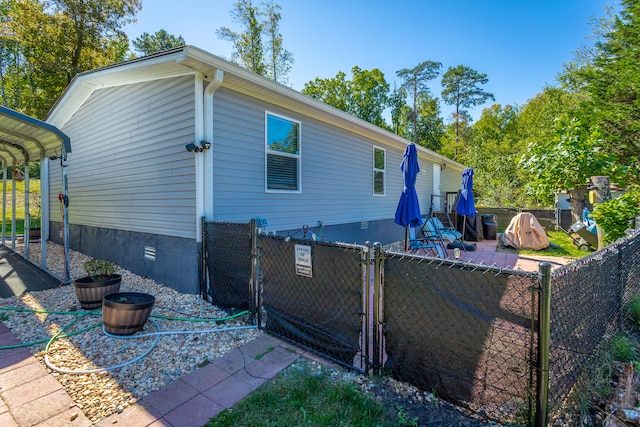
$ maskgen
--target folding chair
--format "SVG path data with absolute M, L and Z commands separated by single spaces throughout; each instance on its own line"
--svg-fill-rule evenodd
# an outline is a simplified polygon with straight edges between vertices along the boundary
M 424 223 L 422 226 L 414 228 L 412 227 L 409 228 L 410 237 L 409 246 L 409 252 L 414 253 L 423 250 L 429 251 L 432 250 L 434 254 L 441 258 L 445 258 L 446 250 L 441 238 L 435 235 L 432 235 L 427 229 L 427 233 L 425 233 Z M 421 235 L 417 235 L 416 228 L 420 228 Z

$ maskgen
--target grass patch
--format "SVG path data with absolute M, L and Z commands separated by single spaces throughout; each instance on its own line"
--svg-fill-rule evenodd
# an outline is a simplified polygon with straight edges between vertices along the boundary
M 327 372 L 311 368 L 308 363 L 301 362 L 284 371 L 273 380 L 267 383 L 232 408 L 223 411 L 207 423 L 205 427 L 240 426 L 355 426 L 388 426 L 393 425 L 385 420 L 386 411 L 383 405 L 367 396 L 354 385 L 333 380 Z
M 579 249 L 573 242 L 570 236 L 561 231 L 547 231 L 550 242 L 559 246 L 556 248 L 549 248 L 537 251 L 528 249 L 518 250 L 509 247 L 505 247 L 500 240 L 496 249 L 502 252 L 512 253 L 516 253 L 524 255 L 541 256 L 539 255 L 574 259 L 578 259 L 583 257 L 590 253 L 590 252 Z
M 40 203 L 40 179 L 31 179 L 29 182 L 29 209 L 31 221 L 30 228 L 35 228 L 40 227 L 41 208 Z M 16 234 L 24 234 L 25 205 L 25 185 L 24 181 L 16 181 Z M 11 234 L 12 208 L 12 201 L 13 181 L 8 180 L 7 183 L 6 192 L 7 202 L 5 222 L 5 233 Z

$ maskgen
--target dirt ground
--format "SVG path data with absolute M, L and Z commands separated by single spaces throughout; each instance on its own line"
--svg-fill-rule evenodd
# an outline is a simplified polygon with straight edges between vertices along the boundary
M 482 420 L 479 416 L 471 414 L 436 397 L 424 392 L 419 392 L 405 384 L 396 382 L 388 378 L 381 378 L 366 384 L 360 384 L 366 393 L 372 396 L 385 405 L 387 409 L 388 417 L 398 425 L 412 426 L 465 427 L 475 427 L 500 426 L 501 424 L 492 421 Z

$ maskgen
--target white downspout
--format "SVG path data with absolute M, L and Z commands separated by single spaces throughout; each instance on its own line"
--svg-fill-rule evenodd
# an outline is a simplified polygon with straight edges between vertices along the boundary
M 203 216 L 209 219 L 213 218 L 214 197 L 213 192 L 213 124 L 213 98 L 216 91 L 223 83 L 224 76 L 224 72 L 217 68 L 213 74 L 211 82 L 206 87 L 204 93 L 204 140 L 212 144 L 210 149 L 203 152 L 204 166 L 205 171 L 204 180 L 205 201 Z
M 200 152 L 195 151 L 195 169 L 196 213 L 195 221 L 196 227 L 196 242 L 201 242 L 202 228 L 200 219 L 204 214 L 204 200 L 205 196 L 203 183 L 204 177 L 204 168 L 203 157 Z M 196 73 L 195 84 L 195 138 L 194 143 L 196 147 L 200 147 L 200 143 L 203 139 L 204 135 L 203 128 L 203 95 L 204 77 L 202 73 Z

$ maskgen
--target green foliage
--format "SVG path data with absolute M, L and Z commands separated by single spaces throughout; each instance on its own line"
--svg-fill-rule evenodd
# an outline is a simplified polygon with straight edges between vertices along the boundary
M 602 150 L 602 139 L 598 128 L 589 128 L 583 125 L 580 120 L 567 114 L 563 114 L 557 120 L 554 127 L 555 131 L 553 137 L 545 141 L 538 140 L 530 142 L 519 164 L 529 178 L 529 191 L 539 197 L 548 197 L 555 194 L 560 190 L 573 190 L 587 182 L 591 176 L 606 175 L 606 171 L 610 169 L 613 160 L 607 153 Z
M 397 408 L 397 415 L 398 423 L 397 421 L 398 426 L 414 427 L 418 427 L 418 417 L 409 417 L 405 412 L 403 407 L 399 406 Z
M 636 328 L 640 329 L 640 294 L 636 294 L 631 300 L 628 304 L 626 308 L 626 319 L 633 324 Z
M 432 80 L 440 74 L 442 65 L 440 62 L 430 61 L 425 61 L 410 69 L 401 69 L 395 73 L 402 81 L 401 87 L 413 101 L 413 107 L 408 111 L 410 115 L 407 120 L 411 125 L 413 140 L 416 144 L 420 143 L 418 128 L 418 124 L 422 116 L 419 107 L 421 100 L 428 100 L 430 97 L 429 92 L 428 81 Z
M 230 409 L 224 410 L 206 424 L 207 427 L 222 426 L 292 426 L 296 425 L 323 426 L 365 426 L 384 425 L 385 409 L 381 404 L 367 397 L 353 385 L 332 380 L 329 374 L 322 371 L 314 371 L 307 365 L 294 365 L 264 387 L 256 391 Z
M 612 354 L 615 359 L 624 362 L 629 362 L 635 359 L 636 353 L 635 347 L 633 341 L 627 337 L 621 334 L 616 334 L 613 338 L 611 346 L 612 350 Z
M 386 124 L 382 115 L 388 102 L 389 85 L 386 81 L 383 73 L 379 69 L 363 70 L 356 66 L 352 70 L 353 78 L 347 81 L 345 72 L 339 71 L 334 78 L 323 79 L 317 78 L 313 81 L 305 84 L 302 93 L 349 113 L 364 120 L 384 128 Z
M 636 216 L 640 215 L 640 188 L 636 187 L 631 189 L 626 193 L 619 197 L 595 205 L 595 208 L 591 215 L 603 232 L 603 242 L 606 244 L 613 242 L 620 238 L 625 236 L 625 232 L 630 226 L 630 221 L 634 220 Z
M 152 35 L 146 32 L 142 33 L 139 37 L 132 41 L 132 44 L 136 52 L 141 56 L 149 55 L 155 52 L 161 51 L 180 46 L 185 45 L 185 41 L 181 35 L 177 36 L 170 34 L 165 29 L 161 29 Z
M 638 136 L 640 117 L 640 75 L 637 71 L 637 65 L 640 61 L 640 2 L 633 0 L 623 0 L 621 3 L 622 9 L 610 28 L 597 45 L 597 53 L 590 66 L 580 70 L 585 83 L 585 89 L 591 96 L 585 104 L 584 111 L 589 117 L 589 122 L 601 129 L 606 144 L 603 148 L 617 158 L 615 174 L 616 181 L 624 185 L 628 183 L 640 184 L 640 175 L 637 170 L 640 165 L 640 140 Z
M 2 57 L 11 61 L 5 65 L 7 73 L 2 75 L 3 82 L 10 90 L 3 99 L 9 107 L 38 118 L 43 118 L 71 80 L 77 73 L 123 60 L 128 49 L 128 41 L 121 28 L 132 20 L 141 7 L 141 0 L 14 0 L 6 3 L 8 10 L 3 9 L 4 33 L 12 54 Z
M 218 37 L 223 40 L 230 41 L 233 45 L 232 61 L 239 65 L 259 74 L 283 83 L 287 81 L 287 75 L 293 60 L 293 55 L 283 47 L 283 41 L 279 29 L 279 22 L 281 18 L 279 11 L 281 7 L 271 1 L 262 4 L 264 9 L 254 5 L 252 0 L 238 0 L 231 12 L 232 21 L 241 27 L 240 32 L 236 32 L 227 27 L 222 27 L 216 30 Z
M 508 105 L 503 107 L 499 104 L 495 104 L 483 110 L 482 116 L 473 126 L 472 136 L 468 142 L 468 150 L 464 153 L 467 159 L 465 163 L 474 168 L 475 175 L 474 182 L 474 194 L 476 198 L 476 203 L 482 206 L 511 207 L 532 206 L 531 202 L 526 199 L 521 189 L 525 187 L 527 179 L 520 174 L 516 164 L 522 153 L 523 149 L 519 132 L 519 109 Z
M 97 259 L 93 259 L 84 263 L 83 266 L 88 275 L 90 276 L 97 282 L 104 280 L 115 273 L 117 266 L 111 262 L 107 260 Z

